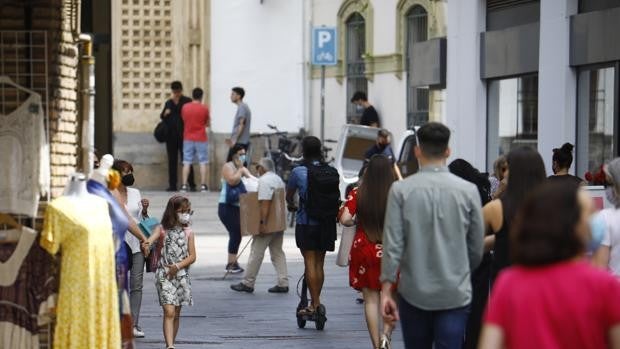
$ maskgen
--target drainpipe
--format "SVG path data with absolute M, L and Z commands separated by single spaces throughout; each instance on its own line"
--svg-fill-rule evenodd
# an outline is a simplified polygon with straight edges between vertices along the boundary
M 79 39 L 81 44 L 80 71 L 80 114 L 82 119 L 81 142 L 81 170 L 88 178 L 93 170 L 94 156 L 94 128 L 95 116 L 94 112 L 95 96 L 95 59 L 92 53 L 92 36 L 88 34 L 80 34 Z

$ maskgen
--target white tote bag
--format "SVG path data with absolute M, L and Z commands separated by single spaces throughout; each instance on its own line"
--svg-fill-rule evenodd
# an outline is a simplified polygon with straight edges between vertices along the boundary
M 341 240 L 337 257 L 336 264 L 341 267 L 347 267 L 349 264 L 349 258 L 350 252 L 356 231 L 356 226 L 346 227 L 347 226 L 342 226 Z

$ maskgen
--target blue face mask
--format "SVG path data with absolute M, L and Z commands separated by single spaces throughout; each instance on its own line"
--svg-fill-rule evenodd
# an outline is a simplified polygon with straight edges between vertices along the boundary
M 592 253 L 596 251 L 600 245 L 604 237 L 606 228 L 606 222 L 600 214 L 595 214 L 590 220 L 590 224 L 591 238 L 588 244 L 588 252 Z
M 243 165 L 246 161 L 246 155 L 244 154 L 240 155 L 239 156 L 239 160 Z

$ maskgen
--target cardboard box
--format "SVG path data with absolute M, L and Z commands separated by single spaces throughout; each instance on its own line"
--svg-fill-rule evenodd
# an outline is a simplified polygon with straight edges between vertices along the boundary
M 240 221 L 241 233 L 243 236 L 250 235 L 255 235 L 259 234 L 260 218 L 260 209 L 257 192 L 250 192 L 245 194 L 240 194 Z M 285 189 L 277 189 L 274 193 L 269 212 L 268 218 L 266 222 L 266 233 L 282 232 L 286 230 L 286 214 Z

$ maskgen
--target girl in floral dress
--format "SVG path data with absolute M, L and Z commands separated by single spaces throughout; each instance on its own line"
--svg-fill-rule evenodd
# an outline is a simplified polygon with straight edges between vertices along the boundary
M 339 214 L 340 223 L 346 226 L 357 225 L 356 234 L 351 248 L 349 268 L 350 284 L 354 289 L 362 291 L 364 302 L 366 320 L 373 347 L 385 349 L 390 347 L 390 340 L 393 326 L 385 323 L 381 337 L 379 332 L 380 306 L 380 295 L 381 285 L 380 278 L 381 268 L 383 227 L 388 194 L 390 187 L 396 178 L 391 160 L 383 155 L 374 155 L 369 162 L 359 187 L 351 191 Z
M 152 245 L 155 241 L 159 241 L 154 252 L 159 261 L 155 276 L 155 282 L 158 293 L 160 304 L 163 308 L 164 316 L 163 322 L 164 336 L 168 348 L 174 348 L 174 343 L 178 332 L 181 308 L 185 305 L 192 305 L 191 285 L 189 273 L 189 266 L 195 262 L 196 258 L 194 235 L 189 227 L 190 219 L 193 212 L 189 200 L 182 196 L 177 195 L 170 199 L 163 215 L 160 228 L 148 239 L 147 244 Z

